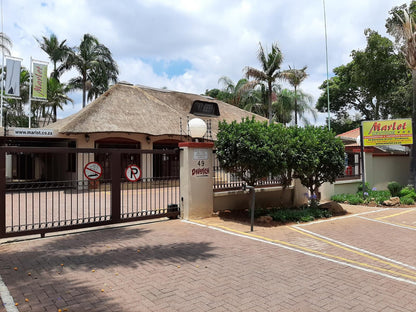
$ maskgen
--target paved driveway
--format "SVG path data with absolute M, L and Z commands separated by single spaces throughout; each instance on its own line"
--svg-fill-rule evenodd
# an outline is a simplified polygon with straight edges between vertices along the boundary
M 320 222 L 274 228 L 255 227 L 255 232 L 249 232 L 249 226 L 213 218 L 189 222 L 179 220 L 154 222 L 53 236 L 13 242 L 0 241 L 0 292 L 2 300 L 0 311 L 100 311 L 416 311 L 416 209 L 351 208 L 356 214 Z

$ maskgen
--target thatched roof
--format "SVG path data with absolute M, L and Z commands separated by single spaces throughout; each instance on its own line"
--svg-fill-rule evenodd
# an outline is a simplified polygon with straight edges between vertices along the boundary
M 225 120 L 229 122 L 235 120 L 240 122 L 242 118 L 254 116 L 257 120 L 266 121 L 266 118 L 251 113 L 226 103 L 207 97 L 199 95 L 146 87 L 121 84 L 116 84 L 94 101 L 78 112 L 64 119 L 60 120 L 45 127 L 66 134 L 123 132 L 121 133 L 142 133 L 150 135 L 183 135 L 186 130 L 187 115 L 191 119 L 198 116 L 189 114 L 194 101 L 214 102 L 218 104 L 220 116 L 216 117 L 199 117 L 205 120 L 211 119 L 212 136 L 215 141 L 219 121 Z M 180 129 L 180 121 L 182 117 L 182 132 Z

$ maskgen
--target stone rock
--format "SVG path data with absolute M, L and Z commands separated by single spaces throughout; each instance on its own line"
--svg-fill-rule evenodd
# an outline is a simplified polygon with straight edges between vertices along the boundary
M 395 206 L 400 204 L 400 198 L 398 197 L 391 197 L 390 199 L 383 202 L 383 205 L 390 206 Z
M 261 216 L 255 220 L 258 222 L 265 223 L 270 223 L 274 220 L 273 219 L 271 216 L 265 215 L 267 216 Z
M 319 205 L 319 208 L 322 209 L 327 210 L 334 216 L 343 215 L 347 213 L 347 211 L 343 209 L 343 208 L 339 203 L 332 201 L 331 201 Z

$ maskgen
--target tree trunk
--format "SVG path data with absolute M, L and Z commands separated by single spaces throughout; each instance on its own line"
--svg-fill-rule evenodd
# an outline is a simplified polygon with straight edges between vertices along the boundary
M 297 112 L 297 90 L 295 85 L 294 89 L 295 93 L 295 103 L 294 101 L 295 108 L 294 106 L 295 112 L 295 126 L 299 125 L 298 124 L 297 117 L 298 113 Z
M 272 122 L 272 86 L 271 82 L 268 82 L 268 108 L 269 126 Z
M 411 149 L 411 158 L 410 171 L 408 183 L 411 185 L 415 186 L 416 178 L 416 146 L 415 148 L 416 141 L 415 124 L 416 126 L 415 120 L 416 122 L 416 69 L 412 69 L 412 84 L 413 88 L 412 99 L 412 121 L 413 139 L 413 143 Z

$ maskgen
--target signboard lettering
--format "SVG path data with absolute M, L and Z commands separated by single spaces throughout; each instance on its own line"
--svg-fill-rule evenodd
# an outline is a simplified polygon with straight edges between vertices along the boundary
M 412 123 L 411 119 L 399 119 L 395 120 L 364 121 L 362 123 L 364 143 L 364 146 L 398 145 L 402 145 L 413 144 Z

